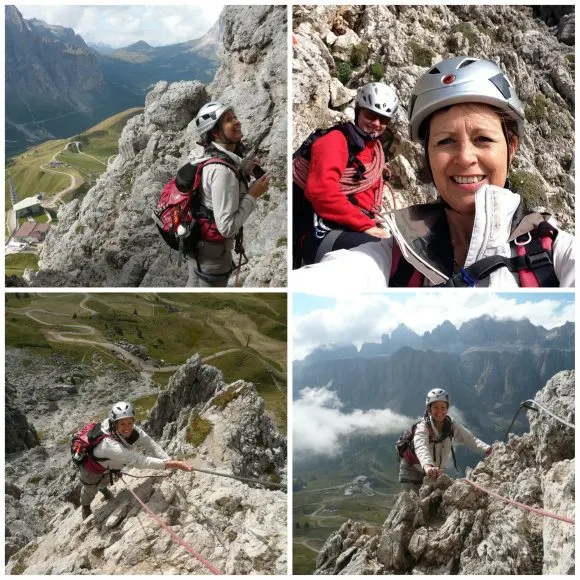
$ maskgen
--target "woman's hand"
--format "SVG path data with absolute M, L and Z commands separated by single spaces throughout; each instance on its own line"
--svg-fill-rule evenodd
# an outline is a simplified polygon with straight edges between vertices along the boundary
M 191 471 L 192 469 L 185 461 L 175 460 L 167 460 L 164 464 L 164 468 L 167 469 L 179 469 L 185 471 Z
M 434 466 L 430 465 L 429 465 L 427 466 L 426 466 L 424 471 L 425 471 L 426 476 L 435 479 L 444 474 L 443 470 Z
M 386 230 L 382 228 L 377 226 L 372 226 L 374 227 L 369 228 L 366 230 L 364 230 L 364 233 L 371 235 L 378 238 L 388 238 L 389 236 Z
M 493 450 L 493 448 L 491 445 L 486 451 L 485 456 L 488 457 L 492 454 Z
M 268 190 L 270 183 L 270 173 L 265 173 L 262 177 L 256 180 L 249 188 L 249 193 L 254 199 L 258 199 L 260 197 Z

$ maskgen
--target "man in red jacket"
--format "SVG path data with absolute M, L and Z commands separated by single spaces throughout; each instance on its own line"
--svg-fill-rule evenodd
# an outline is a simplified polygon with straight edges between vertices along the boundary
M 381 83 L 371 83 L 359 88 L 355 103 L 355 123 L 342 123 L 313 142 L 311 149 L 310 165 L 303 193 L 313 206 L 315 214 L 315 228 L 302 242 L 304 261 L 310 263 L 319 261 L 325 253 L 333 250 L 353 248 L 361 244 L 387 236 L 386 231 L 377 224 L 382 206 L 384 154 L 379 138 L 384 132 L 398 107 L 398 99 L 395 93 L 388 85 Z

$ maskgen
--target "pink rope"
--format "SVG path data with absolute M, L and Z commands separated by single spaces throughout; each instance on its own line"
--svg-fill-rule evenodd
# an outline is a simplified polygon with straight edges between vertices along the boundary
M 478 489 L 504 502 L 535 513 L 539 515 L 548 517 L 569 523 L 575 526 L 575 522 L 573 519 L 555 514 L 541 509 L 526 505 L 516 501 L 508 499 L 493 492 L 488 490 L 482 486 L 466 478 L 462 478 L 467 482 Z
M 178 543 L 184 548 L 200 562 L 211 572 L 215 575 L 222 575 L 223 573 L 200 555 L 184 540 L 181 538 L 154 513 L 124 482 L 127 488 L 146 512 L 155 519 L 156 522 L 166 531 L 171 535 L 172 539 Z

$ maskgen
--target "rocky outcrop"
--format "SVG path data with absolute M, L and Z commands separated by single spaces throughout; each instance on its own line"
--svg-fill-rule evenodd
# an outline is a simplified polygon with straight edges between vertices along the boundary
M 209 88 L 197 82 L 158 83 L 146 97 L 144 113 L 132 118 L 125 127 L 119 141 L 119 154 L 82 201 L 75 200 L 58 211 L 59 222 L 46 239 L 39 261 L 40 270 L 37 274 L 27 273 L 30 284 L 36 286 L 99 286 L 118 287 L 135 286 L 158 287 L 184 286 L 187 276 L 186 264 L 178 268 L 176 256 L 171 260 L 169 249 L 161 239 L 150 216 L 164 185 L 186 161 L 198 138 L 193 120 L 200 107 L 210 99 L 220 99 L 233 104 L 242 123 L 246 143 L 262 161 L 264 168 L 272 172 L 271 189 L 258 202 L 258 207 L 244 229 L 244 242 L 250 262 L 241 272 L 238 283 L 248 286 L 286 286 L 286 147 L 286 86 L 285 51 L 286 41 L 285 6 L 239 7 L 230 6 L 223 13 L 223 64 Z
M 445 475 L 436 480 L 426 478 L 418 496 L 414 491 L 401 493 L 381 530 L 377 531 L 350 520 L 326 541 L 318 556 L 316 574 L 510 574 L 574 574 L 574 525 L 542 516 L 498 500 L 479 490 L 463 479 L 453 480 Z M 507 444 L 494 443 L 492 455 L 477 465 L 467 476 L 470 480 L 506 498 L 574 519 L 574 431 L 544 412 L 527 411 L 531 430 L 521 437 L 510 435 Z M 554 376 L 534 399 L 566 422 L 574 423 L 574 371 L 565 371 Z
M 175 374 L 151 411 L 144 428 L 157 439 L 172 457 L 184 458 L 197 469 L 237 476 L 241 474 L 264 484 L 241 481 L 197 471 L 191 473 L 176 471 L 168 478 L 156 479 L 159 474 L 125 468 L 128 475 L 113 486 L 114 498 L 106 503 L 100 496 L 92 502 L 93 515 L 83 522 L 80 513 L 78 476 L 70 467 L 68 451 L 52 444 L 50 456 L 42 446 L 20 457 L 12 457 L 6 468 L 7 488 L 6 515 L 8 574 L 199 574 L 207 570 L 170 538 L 153 519 L 144 515 L 128 489 L 133 491 L 166 523 L 208 561 L 226 574 L 284 574 L 286 570 L 286 495 L 279 488 L 285 486 L 286 440 L 276 430 L 252 384 L 241 381 L 226 386 L 218 369 L 204 365 L 196 354 Z
M 38 435 L 35 429 L 28 421 L 23 413 L 16 408 L 10 405 L 5 405 L 5 453 L 12 453 L 32 448 L 40 444 Z
M 574 53 L 573 14 L 558 15 L 558 27 L 549 28 L 541 19 L 534 16 L 535 8 L 520 6 L 379 6 L 346 5 L 342 6 L 294 6 L 293 83 L 293 149 L 297 148 L 304 138 L 317 127 L 325 127 L 338 120 L 353 117 L 354 89 L 373 80 L 389 83 L 396 91 L 402 104 L 392 125 L 393 135 L 386 137 L 384 146 L 393 175 L 390 183 L 395 192 L 393 196 L 385 192 L 384 205 L 390 209 L 433 199 L 435 192 L 424 164 L 422 148 L 408 139 L 407 104 L 416 80 L 427 68 L 443 58 L 467 54 L 492 60 L 499 64 L 514 84 L 526 110 L 526 133 L 512 166 L 512 188 L 522 194 L 530 208 L 550 210 L 565 229 L 572 229 L 574 220 Z

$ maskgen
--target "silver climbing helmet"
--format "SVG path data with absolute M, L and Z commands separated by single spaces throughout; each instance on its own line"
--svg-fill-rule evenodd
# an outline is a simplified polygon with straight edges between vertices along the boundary
M 460 103 L 482 103 L 496 107 L 517 122 L 518 137 L 522 140 L 524 133 L 524 108 L 511 83 L 502 70 L 493 61 L 464 56 L 444 60 L 433 66 L 417 80 L 410 98 L 408 112 L 410 128 L 410 136 L 413 141 L 424 141 L 426 132 L 426 120 L 437 110 Z
M 398 107 L 398 97 L 392 88 L 383 83 L 374 82 L 365 85 L 358 89 L 355 102 L 356 106 L 362 108 L 370 110 L 385 117 L 392 118 L 395 114 Z
M 115 422 L 121 419 L 126 418 L 131 418 L 135 419 L 135 412 L 134 408 L 132 404 L 128 402 L 123 401 L 114 404 L 111 409 L 109 417 L 111 421 Z
M 428 406 L 432 403 L 437 401 L 441 401 L 446 402 L 449 407 L 449 398 L 448 394 L 445 390 L 440 388 L 436 388 L 428 392 L 426 398 L 426 405 Z
M 234 110 L 230 105 L 225 105 L 218 101 L 210 101 L 201 107 L 195 119 L 195 124 L 200 136 L 203 136 L 214 128 L 223 114 L 229 110 Z

